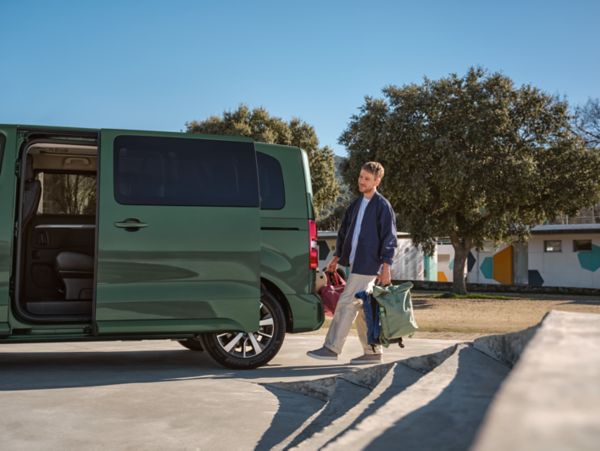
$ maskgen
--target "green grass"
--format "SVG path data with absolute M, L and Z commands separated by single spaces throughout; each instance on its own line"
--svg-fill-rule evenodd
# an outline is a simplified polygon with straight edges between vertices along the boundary
M 464 295 L 448 292 L 447 292 L 431 296 L 437 299 L 482 299 L 505 300 L 512 300 L 516 298 L 511 297 L 505 296 L 492 294 L 470 293 Z

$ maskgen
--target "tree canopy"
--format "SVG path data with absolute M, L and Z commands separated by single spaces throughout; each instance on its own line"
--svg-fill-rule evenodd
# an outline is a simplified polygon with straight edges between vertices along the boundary
M 567 103 L 528 85 L 516 87 L 510 78 L 498 73 L 490 73 L 480 68 L 471 68 L 463 77 L 454 74 L 438 80 L 424 79 L 423 83 L 400 86 L 388 86 L 383 89 L 383 98 L 366 97 L 358 113 L 352 117 L 340 140 L 348 149 L 349 157 L 342 173 L 351 186 L 361 164 L 369 160 L 381 161 L 387 171 L 380 188 L 397 211 L 399 227 L 411 233 L 414 243 L 433 253 L 436 237 L 449 236 L 455 250 L 454 287 L 455 292 L 465 292 L 464 268 L 469 249 L 483 246 L 484 240 L 509 241 L 526 237 L 531 226 L 560 214 L 573 214 L 582 207 L 591 205 L 599 199 L 600 177 L 600 160 L 597 152 L 586 150 L 583 141 L 572 132 Z
M 287 122 L 278 117 L 271 116 L 265 108 L 255 108 L 251 110 L 245 105 L 241 105 L 234 111 L 225 111 L 222 116 L 213 116 L 201 121 L 193 121 L 186 123 L 187 132 L 195 133 L 246 136 L 260 142 L 281 144 L 300 147 L 306 151 L 308 155 L 313 191 L 313 202 L 317 215 L 335 201 L 339 189 L 334 170 L 334 154 L 332 148 L 325 146 L 321 148 L 314 127 L 296 117 Z
M 575 120 L 574 122 L 576 130 L 584 140 L 589 147 L 596 148 L 600 148 L 600 99 L 589 99 L 587 103 L 582 106 L 577 107 L 575 111 Z

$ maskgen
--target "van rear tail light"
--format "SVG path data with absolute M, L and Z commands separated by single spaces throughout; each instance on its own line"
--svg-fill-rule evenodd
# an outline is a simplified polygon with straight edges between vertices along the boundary
M 318 269 L 318 255 L 317 232 L 317 228 L 316 221 L 312 220 L 308 220 L 309 236 L 309 269 Z

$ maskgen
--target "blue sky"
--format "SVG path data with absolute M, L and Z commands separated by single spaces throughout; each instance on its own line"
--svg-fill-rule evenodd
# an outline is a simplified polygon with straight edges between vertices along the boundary
M 336 141 L 366 95 L 379 96 L 384 85 L 420 82 L 424 76 L 435 79 L 453 72 L 463 74 L 470 65 L 480 65 L 513 78 L 517 84 L 530 83 L 547 92 L 566 97 L 573 106 L 600 96 L 600 2 L 590 1 L 362 1 L 156 1 L 106 0 L 52 1 L 0 0 L 0 123 L 16 123 L 183 131 L 186 122 L 237 108 L 239 103 L 267 108 L 272 114 L 288 119 L 297 116 L 315 126 L 322 145 L 331 145 L 340 156 L 346 153 Z

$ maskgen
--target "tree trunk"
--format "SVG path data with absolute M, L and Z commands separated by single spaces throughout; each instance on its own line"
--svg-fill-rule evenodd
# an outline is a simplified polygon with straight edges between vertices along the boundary
M 453 293 L 460 294 L 467 294 L 466 284 L 465 266 L 471 246 L 470 240 L 466 239 L 452 239 L 452 242 L 455 253 L 453 273 Z

